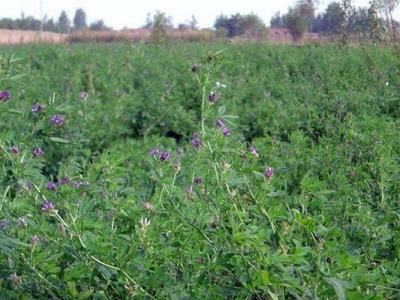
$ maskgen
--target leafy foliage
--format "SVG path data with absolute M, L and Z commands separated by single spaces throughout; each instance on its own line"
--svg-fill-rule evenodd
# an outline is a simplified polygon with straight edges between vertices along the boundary
M 249 44 L 211 45 L 206 49 L 200 44 L 139 45 L 31 46 L 6 49 L 23 60 L 9 60 L 9 53 L 2 56 L 0 89 L 10 91 L 8 100 L 1 101 L 0 166 L 0 293 L 9 299 L 118 299 L 122 298 L 165 299 L 395 299 L 399 297 L 399 180 L 398 91 L 399 87 L 398 54 L 395 48 L 374 47 L 306 46 L 298 47 Z M 26 72 L 25 86 L 8 78 Z

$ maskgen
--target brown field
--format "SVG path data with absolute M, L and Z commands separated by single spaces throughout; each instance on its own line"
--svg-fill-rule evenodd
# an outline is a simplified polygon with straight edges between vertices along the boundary
M 0 44 L 15 44 L 36 43 L 40 42 L 47 43 L 57 43 L 64 42 L 67 36 L 66 34 L 62 34 L 50 32 L 26 31 L 20 30 L 14 30 L 0 29 Z
M 63 34 L 51 32 L 26 31 L 20 30 L 14 30 L 0 29 L 0 44 L 17 44 L 40 43 L 61 43 L 68 42 L 72 43 L 97 42 L 103 43 L 127 41 L 132 42 L 149 42 L 151 39 L 151 31 L 148 29 L 137 29 L 121 31 L 107 31 L 99 32 L 89 31 L 75 32 L 71 34 Z M 168 38 L 173 41 L 198 41 L 207 42 L 214 39 L 216 34 L 211 30 L 179 30 L 175 29 L 167 31 Z M 292 36 L 288 29 L 276 28 L 269 28 L 267 31 L 266 39 L 261 39 L 270 43 L 292 43 Z M 312 34 L 301 39 L 304 41 L 313 41 L 320 40 L 319 34 Z M 246 35 L 232 39 L 232 41 L 252 40 L 254 39 Z

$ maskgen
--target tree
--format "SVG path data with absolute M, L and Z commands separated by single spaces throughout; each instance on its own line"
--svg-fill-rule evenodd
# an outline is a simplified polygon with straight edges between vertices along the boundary
M 218 16 L 214 24 L 214 28 L 215 27 L 217 31 L 222 29 L 220 28 L 225 28 L 227 32 L 227 37 L 231 37 L 238 36 L 244 33 L 244 29 L 242 25 L 242 16 L 238 13 L 229 17 L 222 15 Z
M 77 30 L 87 29 L 86 14 L 83 9 L 80 8 L 76 10 L 75 15 L 73 21 L 74 28 L 75 32 Z
M 70 23 L 70 21 L 65 11 L 62 11 L 58 19 L 57 27 L 58 31 L 58 32 L 63 33 L 69 33 Z
M 158 11 L 157 11 L 153 18 L 152 25 L 151 34 L 151 38 L 152 42 L 157 43 L 161 43 L 166 41 L 167 37 L 166 29 L 172 27 L 172 18 L 170 17 L 166 17 L 165 13 Z
M 286 26 L 290 31 L 294 40 L 295 41 L 299 40 L 303 36 L 307 29 L 307 24 L 305 19 L 300 10 L 296 7 L 294 8 L 290 8 L 286 17 Z
M 378 0 L 379 6 L 380 8 L 383 12 L 385 14 L 388 25 L 388 29 L 390 27 L 391 29 L 393 34 L 393 38 L 396 39 L 396 33 L 395 22 L 393 18 L 393 13 L 394 11 L 400 3 L 400 0 Z
M 314 30 L 312 30 L 313 23 L 315 16 L 315 12 L 317 8 L 318 4 L 318 0 L 298 0 L 296 4 L 295 8 L 298 12 L 304 19 L 304 23 L 305 21 L 310 33 Z
M 194 15 L 193 16 L 192 14 L 191 19 L 189 22 L 189 26 L 191 30 L 197 30 L 198 28 L 198 22 Z
M 93 31 L 106 31 L 110 30 L 110 28 L 106 26 L 103 20 L 99 20 L 90 24 L 89 29 Z
M 339 2 L 331 2 L 327 7 L 324 13 L 319 14 L 315 20 L 314 19 L 313 30 L 316 32 L 320 32 L 334 34 L 339 34 L 341 26 L 341 22 L 343 11 L 341 6 Z
M 271 18 L 270 22 L 270 26 L 276 28 L 283 28 L 284 26 L 283 18 L 282 17 L 280 12 L 276 12 Z
M 265 38 L 266 36 L 266 26 L 262 19 L 256 15 L 254 13 L 242 16 L 241 26 L 243 27 L 243 30 L 246 35 L 251 38 L 260 40 Z

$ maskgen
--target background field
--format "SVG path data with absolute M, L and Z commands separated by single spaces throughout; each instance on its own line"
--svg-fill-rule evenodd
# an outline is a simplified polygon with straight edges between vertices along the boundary
M 129 297 L 169 299 L 360 299 L 397 299 L 400 295 L 399 134 L 399 52 L 398 47 L 319 45 L 212 44 L 171 44 L 162 45 L 144 44 L 35 45 L 3 48 L 5 52 L 22 58 L 18 71 L 26 74 L 21 83 L 2 81 L 0 89 L 10 89 L 12 98 L 2 104 L 1 126 L 3 171 L 1 220 L 8 221 L 1 233 L 11 241 L 0 251 L 1 292 L 24 299 L 48 297 L 108 299 Z M 28 157 L 33 146 L 40 146 L 46 154 L 39 164 L 30 157 L 31 165 L 5 152 L 16 143 Z M 44 199 L 52 199 L 60 213 L 56 216 L 45 216 L 39 211 Z M 88 180 L 90 186 L 76 188 L 59 185 L 65 175 L 76 181 Z M 67 120 L 60 130 L 52 128 L 49 119 L 55 113 L 62 113 Z M 157 148 L 170 154 L 168 162 L 160 161 L 148 152 Z M 230 136 L 224 136 L 214 123 L 220 118 L 230 130 Z M 194 132 L 199 133 L 204 147 L 197 149 L 192 144 Z M 45 108 L 37 117 L 29 112 L 36 102 Z M 42 237 L 37 247 L 29 247 L 33 234 Z M 24 193 L 21 185 L 30 181 L 37 187 Z M 57 183 L 57 192 L 47 190 L 45 186 L 50 181 Z M 209 92 L 216 93 L 216 102 L 211 105 L 208 101 Z M 272 178 L 262 173 L 268 167 L 275 169 Z M 250 154 L 249 146 L 254 146 L 260 156 Z M 206 114 L 205 132 L 199 124 Z M 85 101 L 78 97 L 83 91 L 89 95 Z M 27 220 L 28 226 L 24 229 L 19 218 Z M 219 63 L 219 49 L 226 49 Z M 11 237 L 27 245 L 18 245 Z

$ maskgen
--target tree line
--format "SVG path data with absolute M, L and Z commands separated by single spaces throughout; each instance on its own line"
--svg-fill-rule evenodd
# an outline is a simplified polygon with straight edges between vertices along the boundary
M 69 18 L 66 12 L 62 11 L 56 22 L 53 18 L 49 19 L 45 16 L 42 21 L 31 16 L 26 16 L 22 13 L 20 18 L 14 19 L 8 18 L 4 18 L 0 19 L 0 29 L 25 30 L 41 31 L 39 30 L 61 33 L 68 33 L 85 29 L 102 31 L 111 29 L 110 27 L 106 26 L 103 20 L 98 20 L 93 22 L 88 25 L 86 18 L 86 12 L 80 8 L 76 10 L 72 22 Z
M 271 27 L 278 28 L 288 28 L 291 32 L 294 39 L 300 39 L 305 33 L 334 34 L 340 34 L 344 37 L 354 34 L 360 34 L 365 37 L 376 39 L 382 39 L 387 38 L 396 39 L 396 34 L 399 23 L 393 19 L 393 13 L 399 4 L 400 0 L 373 0 L 369 2 L 369 7 L 355 7 L 352 0 L 333 1 L 329 3 L 324 12 L 316 13 L 319 4 L 319 0 L 298 0 L 294 6 L 289 8 L 288 12 L 285 15 L 278 12 L 271 18 L 270 23 Z

